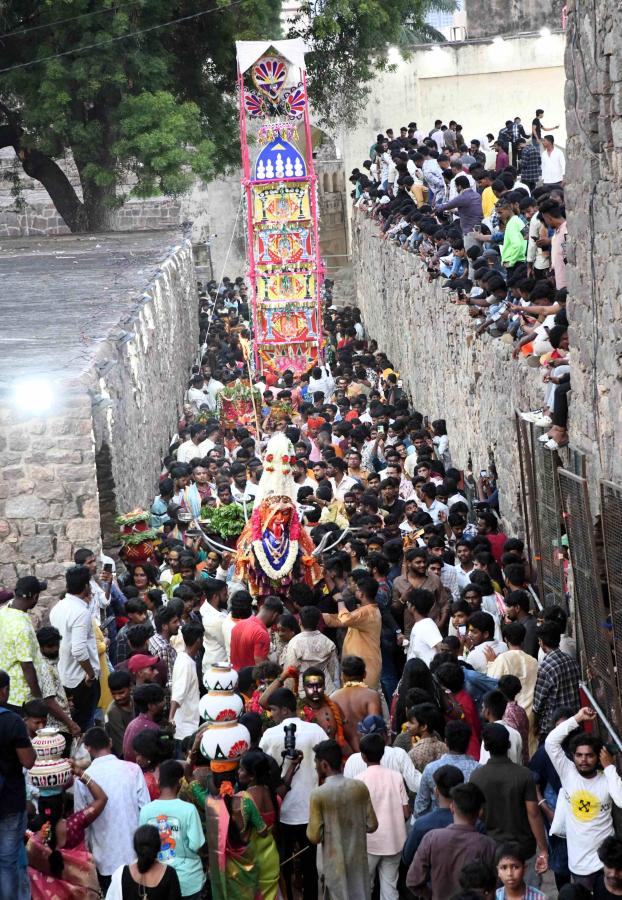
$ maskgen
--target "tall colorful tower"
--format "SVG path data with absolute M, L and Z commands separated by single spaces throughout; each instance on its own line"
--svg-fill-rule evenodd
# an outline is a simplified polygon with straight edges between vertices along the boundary
M 319 248 L 316 176 L 314 172 L 312 142 L 303 41 L 299 40 L 237 42 L 240 129 L 248 235 L 248 272 L 252 293 L 253 345 L 255 364 L 258 370 L 278 375 L 289 369 L 299 376 L 317 363 L 321 355 L 322 339 L 320 290 L 323 272 Z

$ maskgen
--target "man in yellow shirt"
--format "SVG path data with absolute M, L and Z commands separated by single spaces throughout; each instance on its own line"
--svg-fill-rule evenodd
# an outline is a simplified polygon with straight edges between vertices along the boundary
M 481 194 L 483 219 L 491 216 L 498 198 L 495 194 L 491 186 L 494 179 L 494 174 L 489 172 L 484 172 L 477 180 L 478 188 L 484 188 Z

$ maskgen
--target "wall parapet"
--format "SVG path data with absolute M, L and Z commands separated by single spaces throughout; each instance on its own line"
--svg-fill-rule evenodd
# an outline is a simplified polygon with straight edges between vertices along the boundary
M 454 305 L 437 282 L 428 283 L 426 268 L 419 259 L 394 245 L 380 240 L 378 228 L 364 213 L 355 211 L 352 224 L 353 256 L 357 300 L 368 334 L 375 339 L 400 373 L 404 386 L 417 409 L 431 418 L 446 418 L 453 463 L 463 470 L 471 456 L 475 474 L 489 467 L 489 452 L 493 452 L 499 478 L 500 510 L 512 533 L 523 532 L 520 500 L 521 477 L 514 419 L 515 411 L 541 407 L 543 386 L 540 375 L 521 360 L 512 360 L 512 348 L 499 340 L 475 336 L 464 307 Z

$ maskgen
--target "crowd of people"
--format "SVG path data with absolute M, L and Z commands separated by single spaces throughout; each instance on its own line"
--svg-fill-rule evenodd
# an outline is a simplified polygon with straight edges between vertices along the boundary
M 511 345 L 513 358 L 525 358 L 528 365 L 541 369 L 543 381 L 542 405 L 524 412 L 525 419 L 546 429 L 539 438 L 552 451 L 568 444 L 568 407 L 570 387 L 566 260 L 567 229 L 564 202 L 565 158 L 552 133 L 560 126 L 544 125 L 544 110 L 537 109 L 528 135 L 519 117 L 506 121 L 495 136 L 491 133 L 466 141 L 456 121 L 445 124 L 439 120 L 429 132 L 421 131 L 415 122 L 401 128 L 398 138 L 390 127 L 371 144 L 369 158 L 350 175 L 356 207 L 379 223 L 383 239 L 420 258 L 430 280 L 441 279 L 450 302 L 467 307 L 470 325 L 478 336 L 487 334 Z
M 331 282 L 324 286 L 325 361 L 305 375 L 257 376 L 259 435 L 248 427 L 223 428 L 218 396 L 246 374 L 249 306 L 243 279 L 199 286 L 200 353 L 154 498 L 144 498 L 156 536 L 147 562 L 130 564 L 81 547 L 66 574 L 66 591 L 34 629 L 32 613 L 47 585 L 35 575 L 24 576 L 2 594 L 0 613 L 0 899 L 55 898 L 270 900 L 277 898 L 496 900 L 583 900 L 622 897 L 622 843 L 614 829 L 614 808 L 622 806 L 622 784 L 610 749 L 599 736 L 596 713 L 581 695 L 576 646 L 566 608 L 541 606 L 523 542 L 502 529 L 494 482 L 483 483 L 477 501 L 465 492 L 464 472 L 451 456 L 451 424 L 414 409 L 391 362 L 367 333 L 357 308 L 333 306 Z M 438 123 L 429 140 L 406 128 L 387 156 L 382 135 L 368 183 L 358 174 L 357 191 L 390 236 L 425 256 L 433 275 L 445 263 L 437 248 L 447 245 L 457 273 L 461 251 L 458 225 L 441 221 L 446 178 L 441 175 L 432 203 L 406 211 L 416 176 L 385 174 L 413 162 L 428 191 L 447 147 L 449 171 L 456 171 L 459 130 Z M 266 442 L 280 431 L 291 443 L 298 513 L 316 554 L 295 564 L 290 577 L 259 597 L 237 573 L 235 533 L 198 528 L 206 509 L 230 524 L 248 517 L 262 480 Z M 207 674 L 217 662 L 233 667 L 251 745 L 234 771 L 203 754 L 201 708 Z M 469 256 L 482 290 L 472 300 L 516 290 L 527 299 L 542 284 L 542 305 L 562 303 L 562 285 L 524 272 L 493 249 Z M 29 774 L 37 759 L 33 744 L 46 726 L 62 734 L 73 775 L 69 790 L 42 789 Z M 495 206 L 489 244 L 497 246 L 511 220 L 518 245 L 522 239 L 522 198 L 513 191 L 505 206 Z M 508 314 L 496 319 L 522 339 L 528 319 L 506 305 Z M 548 185 L 538 216 L 547 217 L 561 187 Z M 457 196 L 476 195 L 467 174 L 457 176 Z M 516 175 L 501 156 L 502 194 Z M 555 278 L 562 278 L 559 248 L 549 254 Z M 507 141 L 520 164 L 524 136 Z

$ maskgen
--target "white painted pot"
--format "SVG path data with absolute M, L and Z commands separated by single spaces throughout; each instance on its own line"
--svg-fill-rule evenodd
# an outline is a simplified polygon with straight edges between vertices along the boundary
M 243 711 L 244 705 L 240 696 L 232 691 L 210 691 L 200 699 L 199 706 L 200 717 L 204 721 L 212 723 L 231 721 L 236 721 Z
M 226 662 L 217 662 L 210 667 L 206 672 L 203 678 L 204 687 L 209 691 L 234 691 L 238 683 L 238 673 Z
M 200 746 L 202 755 L 209 760 L 237 760 L 250 749 L 251 741 L 248 729 L 236 721 L 213 724 L 202 735 Z

